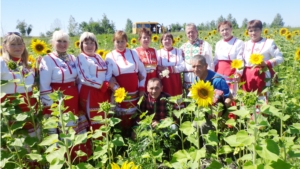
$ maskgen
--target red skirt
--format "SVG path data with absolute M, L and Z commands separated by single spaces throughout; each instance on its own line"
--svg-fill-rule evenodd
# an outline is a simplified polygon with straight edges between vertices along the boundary
M 80 90 L 79 96 L 80 108 L 79 106 L 80 111 L 84 112 L 85 115 L 87 115 L 89 123 L 91 124 L 89 124 L 93 129 L 94 130 L 98 129 L 102 126 L 97 123 L 97 122 L 90 120 L 96 116 L 102 116 L 104 119 L 104 112 L 100 112 L 98 113 L 99 108 L 99 103 L 106 102 L 106 101 L 109 102 L 110 100 L 111 92 L 112 91 L 108 90 L 104 93 L 101 92 L 101 90 L 96 88 L 85 85 L 82 85 L 81 89 Z
M 182 95 L 183 91 L 182 92 L 183 87 L 182 84 L 181 77 L 180 73 L 170 73 L 169 76 L 169 78 L 165 77 L 161 79 L 163 87 L 163 92 L 167 93 L 171 96 L 173 96 Z
M 120 87 L 124 87 L 126 92 L 128 92 L 126 96 L 130 96 L 129 100 L 124 99 L 124 101 L 118 105 L 121 109 L 125 109 L 137 107 L 138 97 L 139 86 L 138 85 L 139 82 L 137 73 L 132 73 L 128 74 L 122 74 L 118 76 L 115 77 Z M 126 130 L 127 129 L 131 128 L 134 124 L 134 121 L 130 118 L 132 114 L 127 114 L 123 112 L 120 112 L 120 118 L 122 119 L 121 124 L 122 129 Z
M 235 69 L 231 68 L 231 62 L 233 61 L 229 60 L 219 60 L 216 66 L 215 67 L 215 71 L 218 73 L 226 76 L 230 76 L 234 74 L 235 73 Z
M 79 100 L 78 94 L 78 90 L 76 84 L 75 86 L 75 82 L 70 82 L 66 83 L 51 83 L 52 91 L 57 90 L 58 90 L 62 91 L 64 95 L 68 95 L 73 96 L 72 98 L 68 100 L 64 100 L 64 106 L 67 107 L 69 107 L 64 111 L 66 112 L 70 111 L 73 112 L 74 115 L 78 116 L 78 98 Z M 50 109 L 48 108 L 44 108 L 43 113 L 44 114 L 50 114 L 52 113 Z
M 29 103 L 26 96 L 26 93 L 20 93 L 21 97 L 22 98 L 23 98 L 25 103 L 18 105 L 19 109 L 23 112 L 27 112 L 30 111 L 30 108 L 28 104 Z M 30 100 L 30 105 L 33 106 L 35 105 L 35 113 L 37 109 L 37 102 L 36 98 L 33 98 L 32 95 L 33 94 L 32 92 L 28 92 L 28 96 Z M 23 129 L 27 130 L 31 133 L 34 128 L 34 127 L 31 121 L 27 121 L 23 127 Z M 6 94 L 5 96 L 1 98 L 1 104 L 7 97 L 12 103 L 16 98 L 14 96 L 14 94 Z M 14 122 L 10 122 L 8 123 L 12 123 Z
M 248 92 L 252 92 L 257 90 L 258 92 L 258 94 L 260 94 L 266 85 L 265 81 L 265 74 L 264 72 L 260 73 L 259 70 L 262 68 L 258 67 L 254 68 L 250 67 L 246 67 L 244 70 L 242 77 L 242 81 L 245 81 L 245 84 L 243 86 L 243 90 L 244 90 Z

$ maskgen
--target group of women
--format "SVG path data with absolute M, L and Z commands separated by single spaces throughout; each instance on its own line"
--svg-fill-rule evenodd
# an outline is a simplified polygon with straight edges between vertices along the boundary
M 103 112 L 97 113 L 99 108 L 99 103 L 107 101 L 109 102 L 113 93 L 117 88 L 122 87 L 127 91 L 127 96 L 122 103 L 118 104 L 116 111 L 117 115 L 122 119 L 121 127 L 125 134 L 134 125 L 134 121 L 130 117 L 136 112 L 138 99 L 145 94 L 145 88 L 148 80 L 153 77 L 160 77 L 164 86 L 163 91 L 173 96 L 183 94 L 183 89 L 182 82 L 180 73 L 186 71 L 186 65 L 183 50 L 172 47 L 174 40 L 172 34 L 168 33 L 164 33 L 161 38 L 162 49 L 156 50 L 150 47 L 151 33 L 148 29 L 142 29 L 139 33 L 139 39 L 141 46 L 132 50 L 125 47 L 128 41 L 126 33 L 122 31 L 118 31 L 114 34 L 113 41 L 115 49 L 106 55 L 106 60 L 96 53 L 98 46 L 97 40 L 94 34 L 89 32 L 84 32 L 80 37 L 80 47 L 81 53 L 76 57 L 67 53 L 69 42 L 69 36 L 62 31 L 55 31 L 51 40 L 53 48 L 53 52 L 43 56 L 39 64 L 39 82 L 40 96 L 43 107 L 43 114 L 45 118 L 51 116 L 51 112 L 50 107 L 53 102 L 48 95 L 56 90 L 60 90 L 66 95 L 72 95 L 71 99 L 65 100 L 64 104 L 67 108 L 65 112 L 71 111 L 74 115 L 78 116 L 78 121 L 68 122 L 68 126 L 73 127 L 77 134 L 85 132 L 89 129 L 95 130 L 100 128 L 101 124 L 97 121 L 93 121 L 93 117 L 100 115 L 104 117 Z M 262 23 L 256 19 L 248 23 L 249 41 L 244 42 L 232 36 L 232 27 L 230 22 L 226 21 L 219 24 L 218 29 L 223 39 L 216 44 L 214 61 L 215 67 L 215 71 L 223 75 L 230 84 L 234 80 L 231 75 L 235 75 L 236 79 L 242 78 L 246 82 L 242 88 L 248 92 L 256 90 L 260 93 L 265 86 L 269 84 L 264 82 L 265 76 L 270 76 L 272 71 L 272 67 L 282 62 L 283 60 L 282 54 L 276 46 L 273 40 L 267 39 L 261 37 L 262 27 Z M 23 40 L 19 33 L 11 32 L 4 37 L 3 44 L 3 55 L 0 59 L 1 65 L 1 79 L 5 80 L 20 79 L 24 75 L 26 85 L 33 86 L 34 82 L 35 71 L 28 66 L 28 54 Z M 6 97 L 15 93 L 21 93 L 23 96 L 25 92 L 24 86 L 17 84 L 21 82 L 13 81 L 1 86 L 2 92 L 6 93 Z M 91 141 L 87 141 L 85 144 L 76 146 L 72 154 L 72 159 L 76 156 L 75 151 L 80 149 L 88 155 L 78 159 L 82 161 L 86 160 L 92 154 L 92 146 Z M 259 53 L 264 55 L 264 62 L 254 68 L 249 61 L 249 56 L 254 53 Z M 22 72 L 31 72 L 30 77 L 23 74 L 18 74 L 8 66 L 9 60 L 23 66 Z M 230 64 L 233 59 L 240 59 L 244 61 L 245 71 L 237 71 L 231 68 Z M 267 66 L 271 70 L 264 73 L 259 73 L 260 68 Z M 50 133 L 60 133 L 59 129 L 48 130 Z M 163 76 L 163 71 L 169 71 L 168 77 Z M 35 104 L 36 100 L 30 99 L 31 105 Z M 27 127 L 28 132 L 32 132 L 32 126 Z M 28 87 L 29 94 L 32 94 L 32 87 Z M 25 103 L 22 108 L 26 111 Z

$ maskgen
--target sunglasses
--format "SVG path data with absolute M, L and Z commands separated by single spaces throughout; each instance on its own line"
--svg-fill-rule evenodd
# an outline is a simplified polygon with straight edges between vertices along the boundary
M 12 35 L 13 34 L 21 37 L 21 34 L 18 32 L 7 32 L 7 35 L 6 36 Z

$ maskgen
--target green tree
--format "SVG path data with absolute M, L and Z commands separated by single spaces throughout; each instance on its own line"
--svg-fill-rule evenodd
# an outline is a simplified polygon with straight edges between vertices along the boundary
M 247 28 L 248 20 L 246 17 L 242 22 L 241 28 L 246 29 Z
M 101 21 L 101 26 L 106 34 L 113 33 L 115 32 L 115 27 L 114 23 L 107 18 L 106 14 L 103 14 L 103 17 Z
M 279 13 L 277 13 L 273 21 L 270 26 L 273 28 L 279 27 L 283 27 L 284 25 L 283 19 Z
M 238 29 L 239 28 L 239 24 L 238 26 L 236 19 L 234 17 L 231 22 L 232 24 L 233 29 Z
M 217 24 L 216 22 L 217 25 L 221 22 L 225 21 L 225 18 L 221 15 L 217 20 Z
M 131 20 L 128 18 L 126 23 L 125 30 L 126 33 L 132 33 L 132 24 L 133 24 Z
M 217 26 L 215 21 L 213 19 L 210 23 L 210 29 L 212 30 L 217 29 Z
M 74 36 L 78 35 L 79 33 L 79 25 L 76 21 L 74 17 L 71 15 L 69 19 L 69 23 L 68 28 L 69 36 L 73 37 Z
M 17 24 L 16 29 L 18 29 L 20 33 L 24 36 L 26 35 L 27 22 L 26 24 L 25 20 L 21 21 L 17 20 Z

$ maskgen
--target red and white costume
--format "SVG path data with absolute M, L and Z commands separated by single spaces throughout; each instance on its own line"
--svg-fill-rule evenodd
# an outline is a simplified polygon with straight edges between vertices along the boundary
M 231 64 L 232 60 L 236 59 L 243 60 L 244 42 L 240 40 L 235 37 L 233 37 L 228 40 L 221 40 L 216 43 L 215 52 L 214 62 L 215 64 L 215 71 L 220 74 L 222 74 L 229 86 L 234 96 L 235 95 L 237 91 L 237 84 L 233 85 L 233 78 L 229 78 L 236 72 L 236 70 L 231 68 Z
M 87 114 L 93 130 L 99 129 L 101 125 L 99 122 L 93 121 L 91 119 L 96 116 L 101 115 L 104 119 L 104 112 L 98 113 L 99 107 L 99 103 L 105 102 L 105 101 L 109 102 L 111 94 L 110 90 L 108 90 L 109 85 L 108 82 L 112 75 L 111 69 L 97 53 L 93 56 L 89 56 L 84 53 L 78 55 L 76 63 L 77 65 L 78 75 L 80 82 L 82 85 L 79 93 L 79 97 L 80 109 Z
M 0 57 L 1 71 L 1 80 L 6 80 L 10 81 L 11 80 L 15 80 L 19 79 L 19 81 L 11 82 L 9 82 L 1 86 L 1 92 L 6 94 L 5 95 L 5 96 L 1 98 L 1 102 L 3 102 L 8 96 L 12 96 L 13 94 L 18 93 L 22 95 L 26 104 L 20 104 L 19 106 L 22 111 L 25 112 L 29 111 L 30 109 L 28 106 L 28 101 L 26 97 L 25 89 L 22 83 L 22 86 L 21 84 L 24 79 L 25 84 L 28 88 L 27 87 L 28 94 L 30 98 L 30 105 L 32 106 L 36 105 L 37 101 L 35 98 L 31 98 L 32 94 L 32 87 L 34 83 L 35 73 L 33 69 L 28 69 L 23 67 L 22 74 L 18 73 L 21 71 L 17 70 L 11 70 L 3 59 L 4 58 Z M 33 122 L 27 122 L 22 128 L 28 131 L 29 135 L 34 136 L 34 127 L 32 123 Z M 17 62 L 21 60 L 19 59 L 13 58 L 13 61 Z M 10 101 L 14 101 L 14 98 L 10 97 Z M 25 74 L 29 74 L 29 75 L 25 77 Z
M 71 111 L 74 115 L 78 116 L 78 120 L 69 122 L 66 126 L 73 127 L 76 133 L 83 133 L 87 131 L 88 123 L 85 114 L 79 114 L 78 108 L 79 98 L 78 89 L 76 83 L 77 76 L 76 59 L 73 55 L 68 55 L 68 62 L 65 62 L 61 59 L 54 53 L 50 53 L 42 58 L 41 60 L 39 69 L 40 73 L 40 86 L 41 100 L 44 107 L 43 114 L 47 115 L 51 114 L 50 107 L 53 102 L 49 97 L 48 94 L 52 93 L 53 91 L 58 90 L 62 91 L 64 95 L 69 95 L 73 97 L 68 100 L 64 100 L 64 106 L 69 108 L 65 112 Z M 75 151 L 81 150 L 85 152 L 89 157 L 91 154 L 91 143 L 89 140 L 84 144 L 78 145 L 74 147 L 71 155 L 73 160 L 76 155 Z M 86 161 L 87 156 L 83 156 L 85 157 L 80 157 L 80 161 Z
M 147 72 L 146 80 L 145 82 L 145 86 L 147 86 L 148 80 L 155 77 L 159 77 L 157 75 L 157 59 L 156 50 L 154 48 L 150 48 L 146 49 L 142 47 L 139 47 L 133 50 L 136 51 L 140 59 L 143 63 Z
M 213 70 L 214 70 L 214 64 L 212 56 L 212 49 L 211 45 L 207 42 L 203 40 L 198 39 L 192 44 L 189 42 L 184 43 L 184 44 L 179 48 L 183 50 L 184 54 L 184 58 L 186 69 L 185 67 L 184 76 L 184 87 L 187 89 L 194 81 L 196 77 L 192 71 L 192 67 L 190 62 L 192 57 L 193 57 L 198 54 L 205 56 L 207 64 L 208 64 L 208 69 Z
M 145 91 L 145 78 L 139 82 L 138 76 L 138 72 L 139 73 L 146 78 L 146 70 L 143 64 L 139 58 L 137 53 L 132 50 L 126 49 L 122 52 L 118 52 L 120 51 L 114 50 L 106 55 L 106 59 L 107 63 L 112 66 L 112 73 L 115 78 L 120 86 L 125 88 L 127 94 L 130 98 L 126 99 L 121 103 L 117 107 L 117 112 L 120 113 L 122 120 L 121 124 L 124 129 L 132 127 L 133 122 L 130 118 L 132 114 L 134 114 L 137 108 L 137 104 L 139 97 L 139 91 Z
M 164 76 L 161 80 L 163 85 L 163 92 L 167 93 L 171 96 L 173 96 L 182 95 L 183 91 L 182 82 L 180 73 L 184 71 L 185 67 L 185 64 L 183 58 L 183 52 L 181 49 L 173 48 L 171 50 L 161 49 L 157 51 L 158 65 L 161 66 L 168 67 L 169 72 L 169 78 L 165 77 Z
M 273 77 L 274 74 L 273 67 L 283 62 L 284 61 L 283 56 L 279 49 L 277 47 L 272 39 L 268 39 L 262 38 L 259 42 L 254 42 L 250 40 L 246 42 L 245 43 L 245 47 L 243 55 L 245 66 L 245 68 L 242 76 L 242 80 L 246 82 L 243 86 L 243 89 L 248 92 L 258 90 L 258 94 L 259 93 L 263 90 L 265 86 L 270 86 L 271 82 L 272 81 L 265 82 L 265 79 Z M 253 66 L 250 62 L 250 58 L 251 54 L 261 54 L 264 56 L 263 60 L 267 63 L 268 71 L 260 73 L 259 71 L 262 67 L 256 67 L 253 69 L 254 64 Z

